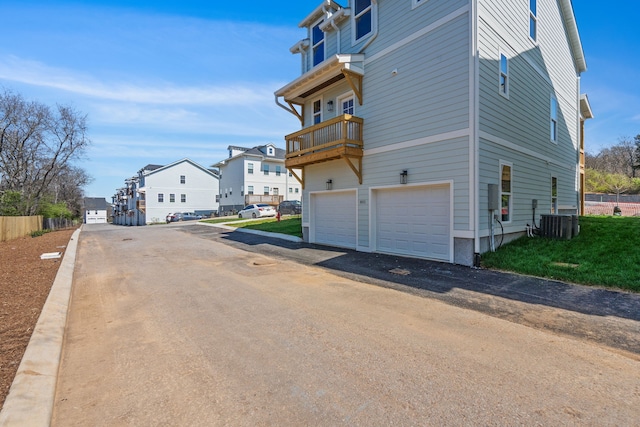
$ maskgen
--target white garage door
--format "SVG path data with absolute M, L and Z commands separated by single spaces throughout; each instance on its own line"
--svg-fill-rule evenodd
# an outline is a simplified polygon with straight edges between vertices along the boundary
M 450 206 L 450 194 L 448 184 L 439 186 L 414 187 L 384 190 L 377 190 L 375 194 L 376 200 L 376 234 L 377 250 L 381 252 L 415 256 L 440 260 L 450 261 L 450 223 L 451 219 Z
M 350 248 L 356 248 L 356 191 L 348 192 L 336 192 L 316 194 L 311 197 L 313 215 L 312 222 L 313 231 L 312 242 L 317 243 Z

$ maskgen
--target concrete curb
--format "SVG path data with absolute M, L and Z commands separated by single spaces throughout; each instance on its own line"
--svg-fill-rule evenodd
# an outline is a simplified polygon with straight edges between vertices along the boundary
M 41 427 L 50 425 L 53 410 L 58 370 L 60 362 L 65 327 L 72 286 L 78 239 L 81 230 L 80 228 L 73 233 L 67 247 L 53 284 L 30 340 L 0 414 L 0 427 L 27 426 Z
M 219 223 L 215 224 L 200 222 L 198 222 L 198 225 L 204 225 L 212 227 L 215 227 L 231 231 L 237 231 L 246 233 L 251 234 L 264 236 L 276 238 L 289 241 L 298 243 L 303 242 L 303 239 L 298 237 L 284 234 L 280 233 L 267 232 L 258 230 L 247 229 L 242 227 L 235 227 L 228 225 L 230 223 Z

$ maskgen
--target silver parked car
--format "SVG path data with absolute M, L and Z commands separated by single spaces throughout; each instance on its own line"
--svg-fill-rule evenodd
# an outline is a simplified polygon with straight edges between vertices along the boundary
M 276 216 L 276 210 L 273 206 L 266 204 L 251 204 L 246 206 L 241 210 L 239 211 L 238 216 L 240 218 L 250 218 L 267 217 Z

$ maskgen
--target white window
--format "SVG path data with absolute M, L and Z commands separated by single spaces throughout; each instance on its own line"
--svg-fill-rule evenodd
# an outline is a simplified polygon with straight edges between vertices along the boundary
M 322 101 L 323 100 L 319 99 L 313 102 L 313 124 L 318 124 L 322 122 Z
M 186 176 L 184 175 L 180 175 L 180 184 L 185 184 L 186 182 Z
M 320 28 L 320 24 L 323 22 L 321 21 L 314 25 L 311 30 L 312 48 L 313 67 L 324 61 L 325 51 L 324 36 L 324 32 Z
M 295 193 L 299 193 L 299 188 L 295 188 Z
M 509 68 L 508 59 L 505 55 L 501 53 L 500 56 L 500 61 L 499 68 L 500 66 L 499 75 L 499 90 L 501 95 L 508 97 L 509 93 Z
M 186 194 L 181 194 L 181 203 L 186 203 L 187 199 L 186 201 Z
M 164 194 L 162 193 L 158 193 L 158 201 L 159 203 L 163 203 L 164 201 Z
M 277 165 L 276 166 L 276 176 L 281 176 L 281 166 Z
M 292 194 L 293 192 L 293 188 L 291 187 L 289 187 L 289 193 Z
M 264 188 L 263 194 L 265 195 L 269 195 L 269 188 L 270 187 L 266 186 Z
M 557 99 L 553 96 L 551 96 L 550 103 L 550 138 L 552 142 L 557 142 L 558 136 L 558 104 Z
M 354 96 L 353 94 L 348 94 L 344 96 L 339 98 L 338 97 L 339 113 L 344 114 L 354 115 L 355 111 Z
M 371 0 L 354 0 L 355 11 L 354 12 L 354 24 L 353 26 L 354 30 L 355 42 L 357 42 L 372 32 L 373 26 L 373 6 Z
M 172 203 L 176 202 L 175 201 L 175 194 L 170 194 L 169 201 Z
M 263 164 L 262 167 L 263 167 L 263 171 L 264 175 L 269 175 L 269 165 L 267 164 Z
M 429 0 L 412 0 L 412 9 L 413 9 L 421 5 L 426 3 Z
M 272 190 L 273 195 L 279 195 L 279 188 L 275 187 L 273 187 Z
M 247 194 L 249 195 L 253 195 L 254 193 L 254 187 L 250 185 L 251 186 L 248 186 Z
M 254 164 L 252 163 L 248 163 L 248 174 L 253 174 L 254 172 Z
M 530 9 L 529 18 L 529 35 L 532 40 L 537 41 L 537 0 L 529 0 Z
M 501 192 L 501 222 L 511 222 L 512 194 L 512 168 L 510 164 L 501 164 L 500 167 L 501 182 L 500 186 Z
M 558 207 L 557 203 L 558 197 L 558 186 L 557 177 L 552 177 L 551 180 L 551 214 L 557 214 L 558 212 Z
M 230 187 L 229 192 L 230 197 L 232 194 L 232 187 Z

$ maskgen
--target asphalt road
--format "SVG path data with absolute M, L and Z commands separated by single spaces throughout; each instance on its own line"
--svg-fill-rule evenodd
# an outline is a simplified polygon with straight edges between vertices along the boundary
M 640 363 L 636 354 L 534 328 L 411 293 L 333 274 L 331 270 L 249 250 L 222 239 L 218 230 L 205 231 L 198 225 L 137 227 L 99 226 L 85 227 L 80 236 L 73 288 L 52 421 L 52 426 L 279 425 L 636 425 L 640 417 Z M 328 263 L 336 253 L 329 250 L 320 254 Z M 197 235 L 185 231 L 190 230 L 203 230 Z

